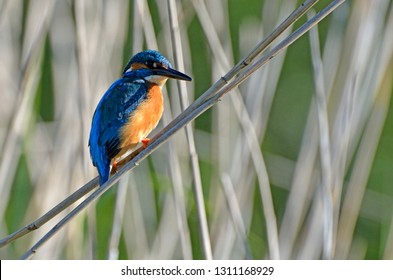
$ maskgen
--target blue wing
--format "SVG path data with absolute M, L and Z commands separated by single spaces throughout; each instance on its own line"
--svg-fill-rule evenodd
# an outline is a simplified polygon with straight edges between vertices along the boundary
M 89 140 L 90 152 L 93 163 L 97 168 L 100 176 L 100 186 L 109 179 L 110 164 L 111 160 L 120 150 L 120 130 L 126 123 L 130 115 L 141 102 L 146 99 L 147 87 L 145 81 L 135 78 L 123 78 L 116 81 L 106 92 L 97 106 L 96 110 L 93 117 Z

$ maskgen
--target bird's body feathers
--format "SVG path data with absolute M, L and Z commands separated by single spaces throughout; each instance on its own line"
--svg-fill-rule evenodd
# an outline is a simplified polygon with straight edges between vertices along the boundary
M 157 52 L 148 50 L 140 53 L 132 57 L 123 72 L 123 77 L 113 83 L 103 96 L 98 105 L 93 116 L 89 140 L 90 153 L 94 166 L 97 167 L 100 179 L 100 185 L 106 182 L 109 178 L 111 162 L 121 156 L 127 151 L 134 148 L 156 127 L 163 113 L 163 99 L 161 88 L 165 83 L 168 78 L 172 78 L 186 80 L 192 80 L 188 76 L 171 68 L 171 65 L 167 59 Z
M 148 86 L 146 82 L 138 77 L 128 77 L 122 78 L 116 81 L 107 91 L 99 103 L 94 114 L 92 124 L 92 129 L 90 134 L 89 143 L 91 155 L 94 164 L 98 169 L 100 174 L 103 174 L 102 181 L 106 181 L 109 176 L 109 166 L 111 161 L 122 149 L 121 141 L 122 129 L 128 122 L 138 105 L 147 100 Z

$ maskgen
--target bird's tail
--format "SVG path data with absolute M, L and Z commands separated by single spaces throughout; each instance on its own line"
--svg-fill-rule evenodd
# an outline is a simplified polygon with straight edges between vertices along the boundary
M 97 161 L 97 167 L 99 175 L 99 182 L 100 186 L 104 184 L 107 180 L 108 182 L 110 171 L 110 161 L 106 159 L 99 159 L 101 160 Z
M 99 145 L 94 133 L 90 135 L 89 143 L 90 151 L 91 158 L 94 166 L 96 166 L 99 174 L 99 182 L 100 186 L 104 184 L 109 178 L 110 172 L 110 160 L 109 160 L 107 155 L 106 148 L 102 146 Z

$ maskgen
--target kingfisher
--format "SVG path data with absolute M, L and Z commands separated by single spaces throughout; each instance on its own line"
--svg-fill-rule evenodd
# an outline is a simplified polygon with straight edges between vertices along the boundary
M 153 50 L 145 50 L 133 56 L 126 66 L 122 74 L 122 77 L 114 82 L 105 93 L 97 106 L 92 119 L 89 141 L 90 154 L 93 164 L 97 169 L 99 174 L 99 181 L 100 185 L 104 184 L 109 178 L 110 172 L 110 166 L 116 165 L 116 161 L 129 150 L 134 149 L 140 142 L 145 148 L 149 141 L 148 135 L 157 125 L 162 115 L 164 107 L 162 88 L 165 84 L 168 78 L 188 81 L 192 80 L 189 76 L 172 68 L 171 62 L 157 51 Z

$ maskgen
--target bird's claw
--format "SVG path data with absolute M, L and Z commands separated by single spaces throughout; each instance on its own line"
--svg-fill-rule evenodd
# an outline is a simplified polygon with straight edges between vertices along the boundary
M 116 173 L 117 173 L 118 169 L 118 162 L 117 161 L 113 161 L 112 166 L 111 173 L 112 175 Z
M 146 148 L 150 141 L 150 139 L 149 138 L 145 138 L 141 140 L 141 142 L 144 148 Z

